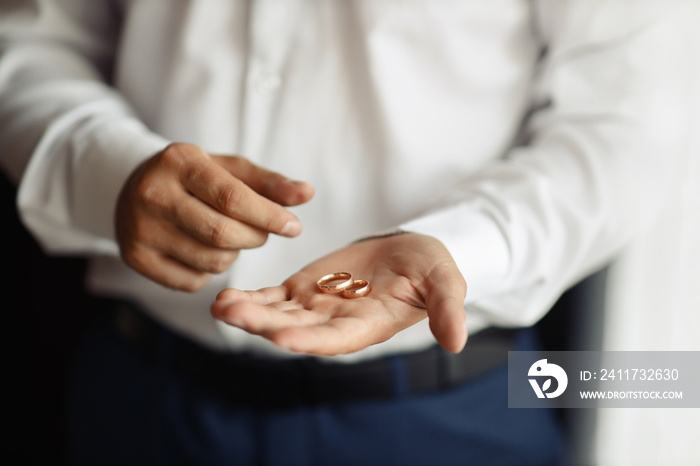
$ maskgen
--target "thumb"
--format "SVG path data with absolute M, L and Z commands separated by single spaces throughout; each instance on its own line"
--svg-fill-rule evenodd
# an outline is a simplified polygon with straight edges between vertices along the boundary
M 222 156 L 212 156 L 213 160 L 234 176 L 242 181 L 257 193 L 279 204 L 286 206 L 293 206 L 305 203 L 313 197 L 315 191 L 312 185 L 306 182 L 293 180 L 273 171 L 268 170 L 253 163 L 244 157 L 236 156 Z
M 464 307 L 464 302 L 467 290 L 467 284 L 453 261 L 449 260 L 434 267 L 423 282 L 423 293 L 427 310 L 430 328 L 438 343 L 445 349 L 454 353 L 460 352 L 465 346 L 467 339 L 466 317 Z

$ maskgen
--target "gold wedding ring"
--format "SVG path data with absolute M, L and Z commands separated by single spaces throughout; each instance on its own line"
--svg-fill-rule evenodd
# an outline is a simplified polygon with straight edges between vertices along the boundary
M 369 285 L 368 281 L 364 280 L 355 280 L 342 291 L 342 295 L 347 298 L 358 298 L 366 295 L 369 291 Z
M 341 293 L 343 297 L 352 299 L 361 297 L 367 295 L 370 290 L 369 282 L 365 280 L 353 280 L 352 275 L 347 272 L 338 272 L 326 275 L 317 280 L 317 288 L 320 292 L 329 294 L 336 293 Z
M 322 276 L 317 282 L 317 287 L 320 292 L 325 293 L 339 293 L 353 283 L 352 274 L 345 272 L 338 272 Z

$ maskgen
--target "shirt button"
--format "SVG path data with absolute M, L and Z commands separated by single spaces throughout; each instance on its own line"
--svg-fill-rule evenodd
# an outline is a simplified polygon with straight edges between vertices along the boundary
M 254 87 L 256 92 L 262 95 L 268 95 L 278 90 L 282 83 L 281 77 L 279 75 L 270 73 L 264 73 L 257 76 L 254 81 Z

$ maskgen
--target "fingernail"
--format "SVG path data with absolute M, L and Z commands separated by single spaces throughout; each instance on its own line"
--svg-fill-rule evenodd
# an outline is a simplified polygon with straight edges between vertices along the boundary
M 280 232 L 281 235 L 286 236 L 296 236 L 301 233 L 302 228 L 301 223 L 297 220 L 289 220 L 283 227 Z

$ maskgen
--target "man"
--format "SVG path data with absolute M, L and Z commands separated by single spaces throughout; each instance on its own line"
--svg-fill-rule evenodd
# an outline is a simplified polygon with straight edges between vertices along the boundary
M 549 411 L 506 409 L 504 350 L 535 348 L 528 332 L 497 330 L 535 323 L 566 288 L 607 261 L 652 216 L 677 169 L 676 155 L 686 127 L 666 123 L 684 121 L 688 94 L 697 85 L 689 79 L 684 51 L 683 2 L 661 1 L 632 6 L 623 1 L 380 2 L 296 1 L 44 1 L 3 3 L 0 73 L 0 143 L 3 167 L 19 184 L 18 203 L 25 222 L 50 252 L 83 253 L 92 257 L 88 285 L 93 292 L 110 298 L 117 326 L 100 329 L 88 342 L 76 376 L 73 445 L 78 462 L 245 463 L 463 463 L 552 463 L 561 458 L 561 436 Z M 318 279 L 338 271 L 369 282 L 370 292 L 359 300 L 318 291 Z M 434 349 L 434 341 L 459 357 Z M 500 351 L 476 351 L 495 345 Z

